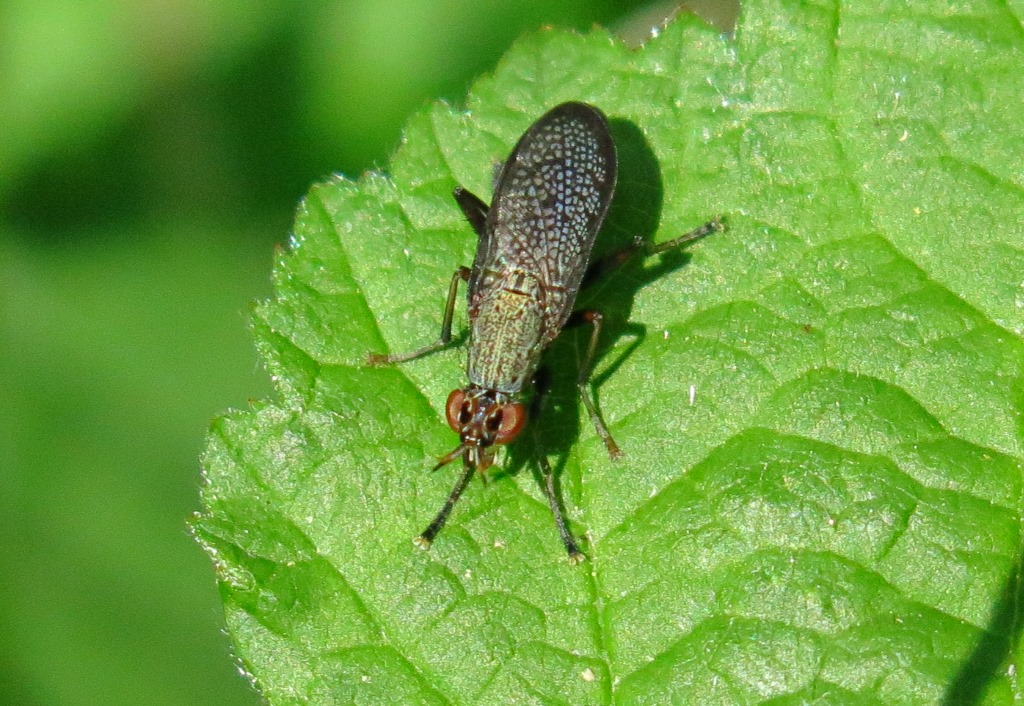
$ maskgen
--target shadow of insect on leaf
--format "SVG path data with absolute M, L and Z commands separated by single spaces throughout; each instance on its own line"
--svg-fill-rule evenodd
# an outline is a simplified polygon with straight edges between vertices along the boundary
M 971 706 L 982 702 L 993 680 L 1005 670 L 1005 663 L 1017 652 L 1024 623 L 1019 616 L 1020 606 L 1024 600 L 1024 583 L 1021 579 L 1021 573 L 1024 569 L 1024 555 L 1019 555 L 1008 575 L 1003 590 L 991 614 L 989 623 L 970 654 L 962 663 L 942 701 L 942 706 Z

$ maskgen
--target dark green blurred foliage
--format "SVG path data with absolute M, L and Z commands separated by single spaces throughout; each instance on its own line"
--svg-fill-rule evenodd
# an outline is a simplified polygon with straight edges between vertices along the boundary
M 549 23 L 585 30 L 595 23 L 613 25 L 636 10 L 633 4 L 604 0 L 484 2 L 465 1 L 164 3 L 108 0 L 84 4 L 12 0 L 0 8 L 0 356 L 5 365 L 0 388 L 0 704 L 254 705 L 259 700 L 232 668 L 210 566 L 186 533 L 184 518 L 197 506 L 198 457 L 208 419 L 226 408 L 269 393 L 245 327 L 246 303 L 267 295 L 272 244 L 285 241 L 295 204 L 310 184 L 335 171 L 357 176 L 367 168 L 384 167 L 410 111 L 437 97 L 460 103 L 473 76 L 490 69 L 517 35 Z
M 137 7 L 108 2 L 106 21 L 92 16 L 85 26 L 67 27 L 75 18 L 56 5 L 51 16 L 39 6 L 9 9 L 6 33 L 13 38 L 7 49 L 26 52 L 12 57 L 3 81 L 5 104 L 18 104 L 4 131 L 11 139 L 0 151 L 0 196 L 6 212 L 20 225 L 46 228 L 48 234 L 89 223 L 141 217 L 159 207 L 180 217 L 182 209 L 238 218 L 297 200 L 313 180 L 336 171 L 357 177 L 364 169 L 385 166 L 388 154 L 397 146 L 401 125 L 412 110 L 437 97 L 459 102 L 473 77 L 492 67 L 505 48 L 523 32 L 548 24 L 582 29 L 616 20 L 631 4 L 589 0 L 553 4 L 538 1 L 491 3 L 394 0 L 385 3 L 357 2 L 221 5 L 219 9 L 170 6 Z

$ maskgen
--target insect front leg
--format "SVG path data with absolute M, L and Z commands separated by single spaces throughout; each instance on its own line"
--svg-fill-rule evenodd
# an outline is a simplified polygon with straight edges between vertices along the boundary
M 586 558 L 568 529 L 564 514 L 557 497 L 554 474 L 546 456 L 540 432 L 540 425 L 534 424 L 533 426 L 537 458 L 543 481 L 543 488 L 548 500 L 559 534 L 567 553 L 570 565 L 575 565 L 583 562 Z M 538 418 L 542 407 L 542 400 L 547 391 L 546 369 L 538 371 L 534 378 L 535 393 L 531 408 L 531 416 Z
M 585 561 L 586 557 L 580 550 L 575 540 L 568 530 L 565 518 L 556 495 L 553 471 L 542 449 L 539 449 L 538 460 L 544 481 L 544 488 L 559 534 L 567 553 L 570 565 L 575 565 Z
M 470 269 L 466 267 L 459 267 L 453 275 L 450 284 L 445 308 L 440 337 L 433 343 L 404 354 L 393 354 L 387 355 L 375 353 L 368 353 L 366 359 L 368 365 L 375 366 L 408 361 L 436 351 L 450 344 L 453 315 L 460 280 L 468 281 L 471 273 Z
M 422 549 L 429 549 L 433 540 L 445 524 L 452 510 L 464 491 L 476 469 L 469 463 L 465 463 L 463 472 L 450 494 L 441 510 L 435 518 L 423 532 L 413 539 L 414 544 Z
M 581 320 L 592 324 L 592 332 L 586 355 L 577 379 L 577 388 L 597 433 L 604 443 L 610 458 L 614 460 L 622 457 L 623 453 L 613 439 L 601 417 L 592 398 L 589 381 L 592 366 L 598 343 L 603 317 L 599 311 L 593 310 L 588 310 L 577 313 Z

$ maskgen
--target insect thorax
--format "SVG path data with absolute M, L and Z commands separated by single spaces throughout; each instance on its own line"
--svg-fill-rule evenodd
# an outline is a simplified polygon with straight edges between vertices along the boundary
M 544 337 L 544 293 L 537 278 L 521 270 L 512 270 L 490 279 L 473 305 L 468 367 L 468 377 L 472 384 L 513 395 L 520 391 L 536 370 L 540 354 L 547 341 Z

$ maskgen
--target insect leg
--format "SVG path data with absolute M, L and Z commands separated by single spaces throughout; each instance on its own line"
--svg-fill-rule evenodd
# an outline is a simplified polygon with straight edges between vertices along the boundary
M 547 497 L 559 534 L 568 555 L 569 562 L 572 566 L 585 560 L 585 556 L 580 550 L 575 540 L 569 532 L 565 518 L 557 498 L 554 475 L 544 450 L 540 432 L 540 425 L 534 424 L 532 428 L 534 432 L 538 463 L 543 479 L 543 488 Z M 531 417 L 538 418 L 542 407 L 542 399 L 547 394 L 548 381 L 548 371 L 544 368 L 540 368 L 535 375 L 533 382 L 535 390 L 530 412 Z
M 538 455 L 538 459 L 544 479 L 544 489 L 561 539 L 568 555 L 569 564 L 575 565 L 584 561 L 586 557 L 580 550 L 575 540 L 568 530 L 564 516 L 556 496 L 553 471 L 546 457 L 541 449 Z
M 651 255 L 659 253 L 697 241 L 715 232 L 720 232 L 725 230 L 725 224 L 722 218 L 716 218 L 693 230 L 663 243 L 657 244 L 647 244 L 643 249 L 646 255 Z
M 394 354 L 388 355 L 373 353 L 367 354 L 366 361 L 368 365 L 375 366 L 393 363 L 405 362 L 436 351 L 450 344 L 454 308 L 456 303 L 459 280 L 469 281 L 471 269 L 464 267 L 459 267 L 452 276 L 445 308 L 440 337 L 433 343 L 404 354 Z
M 414 544 L 422 549 L 429 549 L 433 540 L 445 524 L 453 508 L 468 484 L 473 474 L 476 469 L 469 463 L 465 463 L 463 472 L 450 494 L 443 507 L 436 517 L 422 533 L 413 539 Z
M 486 222 L 488 207 L 482 200 L 470 192 L 460 186 L 453 189 L 453 196 L 463 212 L 467 220 L 480 238 L 484 238 L 485 234 Z
M 593 310 L 579 312 L 583 321 L 589 322 L 593 325 L 591 337 L 586 356 L 580 370 L 577 380 L 577 386 L 582 399 L 596 431 L 603 441 L 610 456 L 613 460 L 619 458 L 623 455 L 601 418 L 592 399 L 588 383 L 592 365 L 598 342 L 603 318 L 601 313 Z
M 600 279 L 630 260 L 636 255 L 641 253 L 645 256 L 653 255 L 684 246 L 697 241 L 713 233 L 724 231 L 726 226 L 723 219 L 717 218 L 689 232 L 663 243 L 655 244 L 649 243 L 639 237 L 635 238 L 632 244 L 628 246 L 605 256 L 590 265 L 584 277 L 584 286 Z

